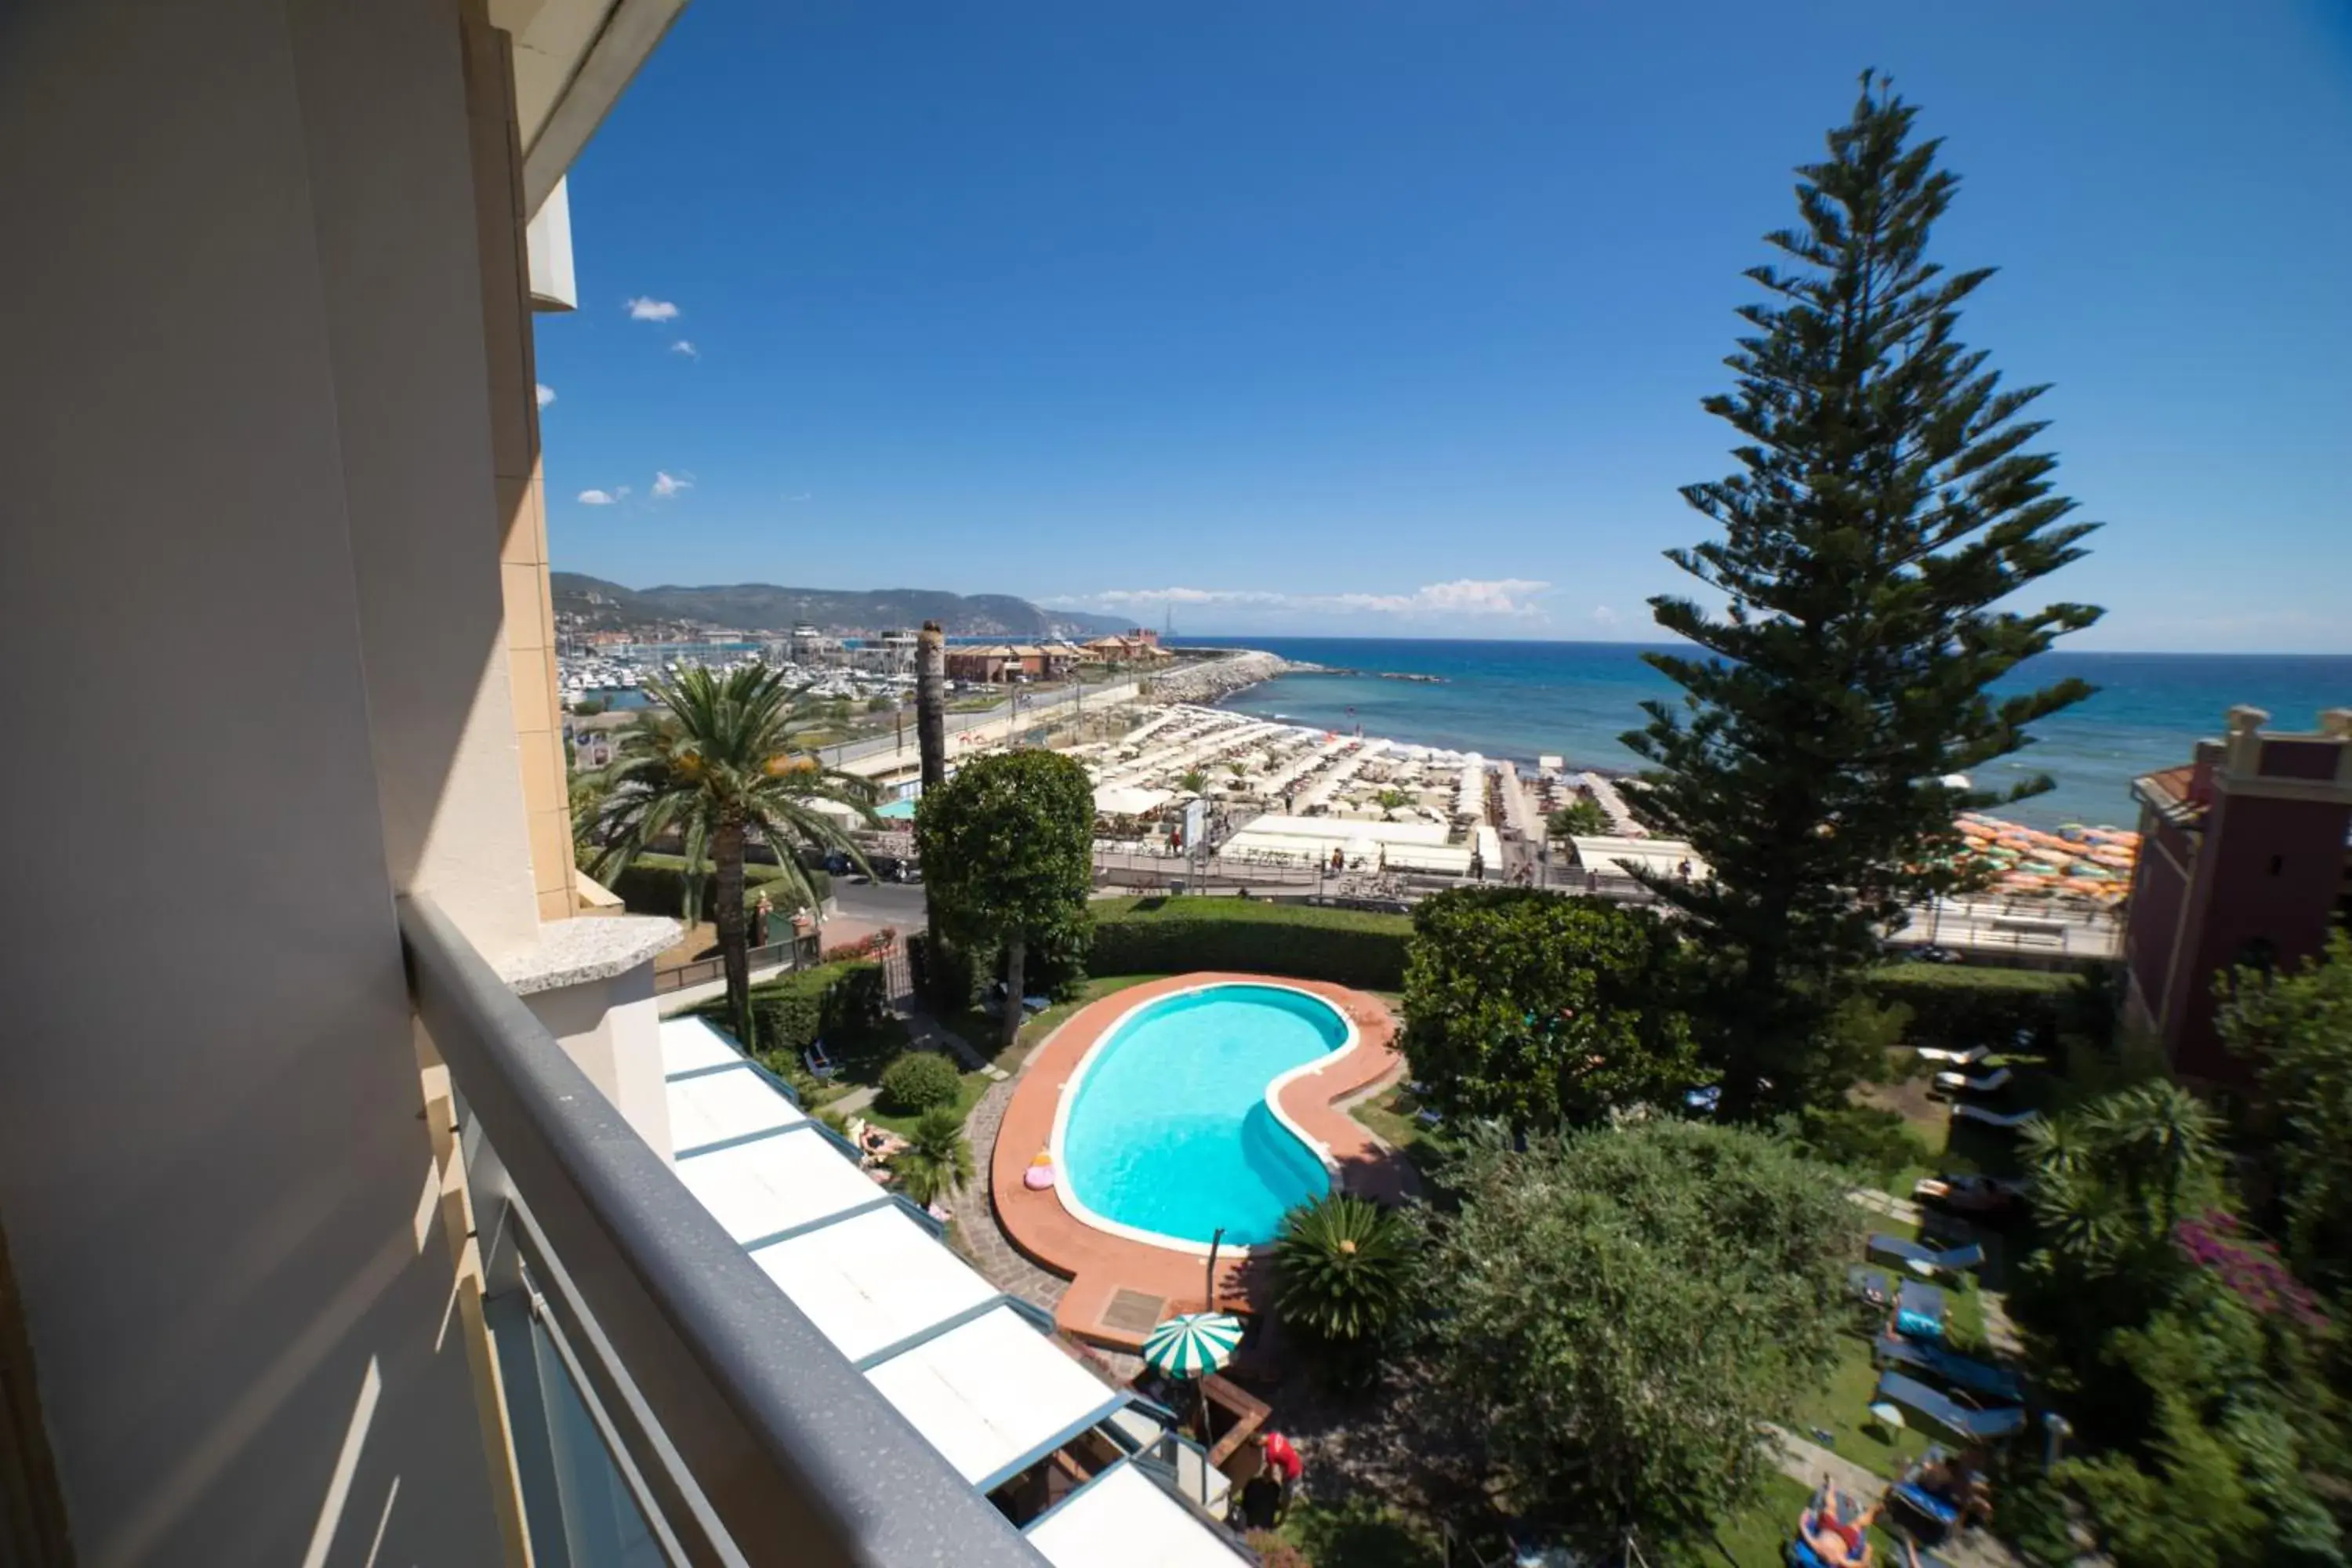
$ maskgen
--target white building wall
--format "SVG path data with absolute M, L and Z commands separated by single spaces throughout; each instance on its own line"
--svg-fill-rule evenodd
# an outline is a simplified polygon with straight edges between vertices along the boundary
M 0 453 L 6 567 L 0 571 L 0 660 L 17 673 L 11 724 L 43 760 L 6 770 L 0 805 L 20 825 L 0 942 L 0 1212 L 31 1339 L 46 1427 L 83 1564 L 496 1563 L 500 1553 L 464 1349 L 443 1327 L 452 1266 L 436 1221 L 392 893 L 437 866 L 479 930 L 499 931 L 508 829 L 462 799 L 477 751 L 498 752 L 489 693 L 498 587 L 481 412 L 445 358 L 465 322 L 418 312 L 457 293 L 474 243 L 439 186 L 464 176 L 455 9 L 431 2 L 342 7 L 311 0 L 188 0 L 167 5 L 34 0 L 13 8 L 0 56 L 0 175 L 10 241 L 0 245 Z M 434 553 L 477 506 L 485 562 L 476 580 Z M 409 219 L 387 234 L 334 194 L 349 180 Z

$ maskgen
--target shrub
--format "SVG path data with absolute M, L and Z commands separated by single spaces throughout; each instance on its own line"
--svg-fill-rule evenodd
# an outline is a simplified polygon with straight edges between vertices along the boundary
M 897 1115 L 915 1114 L 953 1105 L 961 1093 L 961 1075 L 947 1058 L 931 1052 L 914 1051 L 901 1056 L 887 1066 L 881 1075 L 878 1098 L 886 1113 Z
M 2031 1030 L 2037 1040 L 2049 1045 L 2075 1007 L 2082 983 L 2066 973 L 1989 967 L 1898 963 L 1871 971 L 1864 977 L 1864 991 L 1881 1003 L 1900 1003 L 1911 1007 L 1916 1020 L 1912 1037 L 1917 1042 L 2006 1046 L 2020 1030 Z
M 845 963 L 870 957 L 877 957 L 887 951 L 896 939 L 897 933 L 889 928 L 884 928 L 861 939 L 825 949 L 821 956 L 825 963 Z
M 1187 897 L 1107 900 L 1093 904 L 1093 945 L 1085 967 L 1095 974 L 1173 973 L 1202 969 L 1263 973 L 1380 990 L 1400 990 L 1403 981 L 1406 942 L 1412 929 L 1408 917 L 1241 899 Z
M 757 1047 L 762 1053 L 775 1053 L 796 1068 L 800 1053 L 824 1035 L 852 1035 L 872 1026 L 882 1015 L 886 986 L 878 965 L 870 962 L 823 965 L 792 973 L 751 988 L 751 1000 Z M 712 1016 L 723 1024 L 723 1006 Z
M 1323 1352 L 1326 1372 L 1342 1379 L 1370 1370 L 1373 1356 L 1403 1326 L 1417 1296 L 1421 1233 L 1408 1215 L 1351 1194 L 1332 1192 L 1289 1211 L 1274 1248 L 1275 1302 L 1284 1326 Z

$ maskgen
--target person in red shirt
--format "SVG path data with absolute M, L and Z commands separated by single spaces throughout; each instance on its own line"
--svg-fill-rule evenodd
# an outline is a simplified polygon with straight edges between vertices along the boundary
M 1289 1440 L 1279 1432 L 1261 1432 L 1252 1439 L 1261 1450 L 1265 1466 L 1282 1484 L 1286 1503 L 1291 1490 L 1303 1475 L 1303 1461 Z

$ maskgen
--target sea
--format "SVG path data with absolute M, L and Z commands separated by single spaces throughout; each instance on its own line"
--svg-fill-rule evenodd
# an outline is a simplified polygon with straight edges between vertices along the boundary
M 1309 725 L 1532 763 L 1541 754 L 1563 755 L 1571 767 L 1633 772 L 1644 764 L 1618 738 L 1645 722 L 1640 701 L 1677 697 L 1680 690 L 1643 661 L 1643 645 L 1585 642 L 1251 637 L 1174 639 L 1171 646 L 1245 647 L 1360 675 L 1287 675 L 1229 695 L 1220 707 Z M 2051 792 L 1994 811 L 2009 818 L 2048 829 L 2066 823 L 2136 825 L 2131 780 L 2188 761 L 2196 740 L 2222 732 L 2226 709 L 2244 702 L 2268 710 L 2274 729 L 2309 731 L 2324 708 L 2352 707 L 2352 657 L 2053 652 L 2023 665 L 1996 690 L 2020 690 L 2075 676 L 2099 689 L 2095 696 L 2032 727 L 2032 744 L 1973 773 L 1976 786 L 1996 791 L 2041 773 L 2055 781 Z M 1381 679 L 1391 674 L 1434 677 L 1430 683 Z

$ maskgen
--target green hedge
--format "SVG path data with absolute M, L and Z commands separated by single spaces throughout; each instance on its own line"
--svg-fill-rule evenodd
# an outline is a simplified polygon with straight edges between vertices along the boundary
M 2019 1029 L 2031 1029 L 2044 1047 L 2053 1044 L 2059 1031 L 2071 1026 L 2084 1005 L 2084 988 L 2078 977 L 2068 973 L 1994 967 L 1899 963 L 1872 971 L 1864 979 L 1864 989 L 1879 1002 L 1906 1004 L 1913 1011 L 1912 1038 L 1920 1042 L 1981 1043 L 1997 1049 L 2006 1047 Z
M 678 856 L 649 853 L 638 855 L 629 868 L 614 879 L 611 889 L 631 912 L 679 917 L 684 907 L 683 884 L 685 859 Z M 745 899 L 747 906 L 755 905 L 763 885 L 778 881 L 784 873 L 776 866 L 750 861 L 745 868 Z M 830 894 L 829 876 L 820 868 L 806 868 L 803 872 L 820 901 Z M 702 907 L 707 910 L 716 906 L 716 872 L 706 871 Z M 780 890 L 770 889 L 771 901 L 783 915 L 791 912 L 791 904 Z
M 887 1114 L 910 1115 L 955 1103 L 962 1091 L 961 1078 L 955 1065 L 943 1056 L 925 1051 L 909 1051 L 890 1063 L 880 1076 L 878 1103 Z
M 868 1029 L 882 1016 L 887 991 L 879 964 L 870 961 L 818 965 L 754 986 L 750 993 L 758 1052 L 763 1057 L 773 1054 L 797 1069 L 801 1051 L 826 1035 L 844 1036 Z M 724 998 L 715 998 L 698 1009 L 724 1027 L 727 1022 Z
M 1086 968 L 1094 974 L 1173 973 L 1202 969 L 1269 973 L 1378 990 L 1401 989 L 1412 921 L 1403 916 L 1232 898 L 1188 896 L 1178 898 L 1131 898 L 1100 900 L 1091 905 L 1095 932 Z

